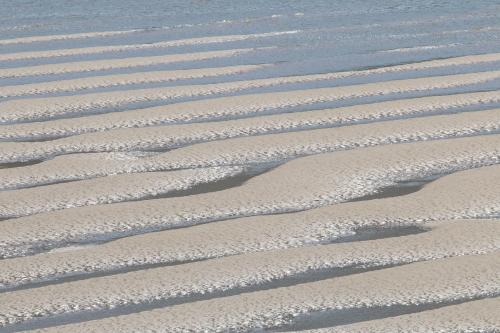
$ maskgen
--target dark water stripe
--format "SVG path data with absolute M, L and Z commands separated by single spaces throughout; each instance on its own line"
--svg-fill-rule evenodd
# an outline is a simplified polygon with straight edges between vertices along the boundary
M 488 92 L 497 91 L 498 87 L 487 81 L 484 88 L 474 88 L 469 85 L 465 86 L 442 88 L 436 88 L 437 91 L 422 91 L 394 92 L 382 95 L 356 96 L 343 99 L 324 101 L 320 101 L 309 104 L 301 104 L 297 106 L 287 106 L 256 113 L 220 116 L 211 116 L 208 118 L 184 120 L 169 122 L 160 122 L 152 125 L 142 126 L 141 128 L 176 125 L 218 122 L 229 120 L 249 119 L 263 116 L 312 111 L 320 109 L 338 108 L 392 101 L 423 97 L 442 96 L 456 95 L 465 93 Z M 10 139 L 2 138 L 0 142 L 44 142 L 90 133 L 101 132 L 99 131 L 89 131 L 81 134 L 64 134 L 55 136 L 51 135 Z M 130 111 L 150 107 L 152 106 L 145 106 L 131 109 L 118 109 L 114 111 L 99 113 L 104 114 Z M 82 118 L 95 115 L 97 114 L 81 114 L 70 118 Z M 403 119 L 404 117 L 395 117 L 386 119 L 388 120 Z M 246 94 L 232 95 L 230 96 L 240 96 L 252 93 L 248 91 Z M 210 99 L 224 96 L 214 96 L 204 99 Z M 59 118 L 43 120 L 50 121 L 59 119 Z M 429 115 L 439 114 L 439 110 L 438 113 L 429 113 Z M 482 107 L 478 102 L 477 107 Z M 463 108 L 472 107 L 468 105 Z M 496 105 L 499 103 L 492 103 L 491 104 Z M 108 131 L 112 129 L 107 129 L 103 131 Z M 32 121 L 25 123 L 34 123 Z M 67 117 L 62 119 L 70 119 Z M 458 109 L 459 107 L 452 109 Z
M 13 291 L 30 289 L 76 281 L 106 276 L 110 276 L 154 268 L 173 266 L 203 261 L 221 257 L 214 257 L 213 256 L 190 260 L 152 263 L 139 265 L 128 266 L 104 271 L 84 272 L 69 275 L 65 275 L 38 282 L 32 282 L 17 286 L 4 288 L 0 289 L 0 293 Z M 428 230 L 423 227 L 416 225 L 408 226 L 394 226 L 379 228 L 364 228 L 357 231 L 355 235 L 338 238 L 317 245 L 322 245 L 351 242 L 374 240 L 411 235 L 427 232 Z M 237 255 L 242 255 L 254 253 L 254 252 L 238 253 Z M 289 280 L 294 280 L 294 277 L 290 277 Z M 232 255 L 226 255 L 223 257 L 234 256 Z
M 44 318 L 31 320 L 17 325 L 11 325 L 0 329 L 0 333 L 6 333 L 17 332 L 22 330 L 37 329 L 75 323 L 79 323 L 87 321 L 108 318 L 112 317 L 157 309 L 187 303 L 237 295 L 245 293 L 267 290 L 295 285 L 349 275 L 362 273 L 392 267 L 400 265 L 384 265 L 386 266 L 371 267 L 351 266 L 347 267 L 317 270 L 304 273 L 278 280 L 269 281 L 246 287 L 239 287 L 224 291 L 220 291 L 204 294 L 194 294 L 183 297 L 177 297 L 166 300 L 160 300 L 136 304 L 125 305 L 110 309 L 106 309 L 95 311 L 83 311 L 78 313 L 64 314 L 52 316 Z
M 438 178 L 446 174 L 441 174 L 420 179 L 397 183 L 391 186 L 385 187 L 383 192 L 380 194 L 367 195 L 367 200 L 375 199 L 379 196 L 385 195 L 385 198 L 398 196 L 404 195 L 405 191 L 410 191 L 409 193 L 415 192 L 422 188 L 425 184 L 429 183 Z M 167 228 L 163 228 L 148 230 L 141 232 L 140 230 L 131 234 L 130 233 L 124 234 L 117 234 L 115 237 L 109 238 L 99 242 L 92 241 L 88 242 L 76 242 L 76 244 L 84 245 L 89 244 L 101 244 L 113 241 L 119 239 L 147 233 L 178 229 L 194 226 L 190 224 L 188 225 L 171 226 Z M 301 210 L 286 211 L 275 213 L 259 215 L 249 215 L 252 216 L 261 216 L 294 213 L 305 211 L 304 209 L 299 209 Z M 222 218 L 207 222 L 202 222 L 199 224 L 211 223 L 234 219 L 237 218 L 250 217 L 248 216 L 239 216 L 237 217 L 232 217 Z M 410 190 L 398 190 L 401 186 L 410 188 Z M 273 169 L 271 168 L 259 174 L 262 174 Z M 349 200 L 340 203 L 350 202 Z M 414 183 L 417 185 L 412 185 Z M 273 167 L 279 166 L 277 165 Z
M 137 229 L 133 231 L 114 233 L 112 235 L 98 236 L 88 240 L 83 239 L 79 241 L 60 243 L 55 243 L 48 246 L 43 246 L 35 248 L 27 255 L 33 255 L 48 252 L 53 249 L 77 245 L 82 246 L 96 244 L 103 244 L 123 238 L 131 237 L 143 234 L 191 227 L 192 225 L 182 225 L 178 226 L 171 226 L 167 228 L 153 228 Z M 377 193 L 364 196 L 365 200 L 369 200 L 382 198 L 395 197 L 413 193 L 421 189 L 426 184 L 446 174 L 437 175 L 415 180 L 401 182 L 378 191 Z M 225 185 L 231 185 L 231 182 L 233 181 L 234 186 L 239 186 L 247 182 L 241 178 L 235 179 L 237 180 L 222 180 L 220 185 L 209 185 L 216 187 L 220 186 L 222 191 L 227 188 L 221 188 Z M 253 216 L 260 216 L 284 214 L 300 212 L 305 210 L 298 210 L 296 211 L 287 211 L 269 214 L 258 215 Z M 200 224 L 217 222 L 234 219 L 235 217 L 219 218 L 213 221 L 204 222 L 198 223 Z M 192 191 L 202 193 L 208 188 L 200 185 L 200 187 Z M 268 169 L 263 170 L 260 175 L 279 165 L 268 164 Z M 189 195 L 191 190 L 186 190 L 185 195 Z M 258 165 L 257 168 L 266 168 L 262 165 Z M 6 258 L 0 256 L 0 261 Z M 247 180 L 257 175 L 255 174 L 247 179 Z M 405 189 L 399 189 L 405 186 Z M 236 184 L 241 181 L 240 185 Z M 239 216 L 238 219 L 244 216 Z
M 464 112 L 473 112 L 487 110 L 493 107 L 492 103 L 488 103 L 481 105 L 476 105 L 465 107 L 441 109 L 430 113 L 391 117 L 385 117 L 374 120 L 362 120 L 351 123 L 331 125 L 322 125 L 307 127 L 302 127 L 285 130 L 274 130 L 261 134 L 245 136 L 237 136 L 233 138 L 247 137 L 255 137 L 264 135 L 305 131 L 319 129 L 333 128 L 365 124 L 368 124 L 406 119 L 421 118 L 439 115 L 447 115 L 456 114 Z M 118 150 L 98 150 L 100 151 L 68 152 L 51 154 L 43 159 L 39 159 L 23 162 L 0 163 L 0 169 L 5 168 L 13 168 L 38 164 L 58 156 L 77 154 L 87 154 L 105 152 L 115 152 Z M 201 140 L 166 148 L 145 149 L 144 152 L 164 153 L 173 150 L 201 143 L 224 140 L 233 139 L 232 138 L 216 140 Z M 82 180 L 83 179 L 76 179 L 74 180 L 62 180 L 49 183 L 37 184 L 22 186 L 16 189 L 36 187 Z M 492 135 L 500 133 L 499 129 L 485 132 L 460 135 L 454 137 L 467 137 L 483 135 Z M 421 140 L 412 141 L 398 143 L 400 144 L 416 142 L 421 142 Z M 450 137 L 445 138 L 435 138 L 431 140 L 450 139 Z M 276 163 L 284 163 L 288 159 Z M 313 154 L 307 154 L 303 156 L 315 155 Z M 170 197 L 160 195 L 157 197 Z M 338 150 L 332 150 L 331 152 L 340 151 Z M 124 152 L 129 152 L 129 150 L 124 150 Z M 348 150 L 355 149 L 350 147 Z M 166 171 L 174 171 L 172 170 L 163 170 Z M 296 158 L 302 156 L 294 156 Z M 360 201 L 360 199 L 354 201 Z
M 352 199 L 346 202 L 354 202 L 371 200 L 402 196 L 417 192 L 423 188 L 427 184 L 433 181 L 446 175 L 447 174 L 440 174 L 427 177 L 421 179 L 411 180 L 399 182 L 395 185 L 391 186 L 383 187 L 378 190 L 374 193 Z
M 247 287 L 239 287 L 224 291 L 218 291 L 206 294 L 194 294 L 187 296 L 136 304 L 123 305 L 115 308 L 93 311 L 83 311 L 78 313 L 62 314 L 39 319 L 34 319 L 20 324 L 8 326 L 0 329 L 0 333 L 8 333 L 31 329 L 37 329 L 101 319 L 147 311 L 182 304 L 215 299 L 247 293 L 267 290 L 323 280 L 400 266 L 407 264 L 386 265 L 375 267 L 369 267 L 353 266 L 318 270 L 300 274 L 282 279 L 270 281 Z M 290 318 L 290 323 L 281 327 L 254 331 L 252 332 L 285 332 L 318 328 L 330 327 L 371 320 L 430 310 L 446 306 L 464 303 L 470 301 L 499 296 L 495 295 L 483 295 L 471 298 L 466 297 L 457 300 L 423 304 L 382 306 L 366 308 L 342 310 L 330 310 L 307 313 L 295 318 Z
M 38 164 L 43 162 L 45 160 L 34 159 L 36 160 L 32 160 L 24 162 L 18 162 L 4 163 L 0 163 L 0 169 L 16 168 L 21 167 L 33 165 Z
M 243 185 L 244 183 L 253 178 L 268 172 L 282 164 L 281 162 L 277 163 L 271 163 L 248 167 L 246 171 L 239 174 L 216 181 L 211 182 L 201 183 L 184 190 L 178 190 L 170 191 L 167 193 L 162 193 L 145 197 L 135 200 L 129 200 L 131 201 L 152 200 L 157 199 L 178 197 L 194 195 L 225 190 Z
M 500 294 L 496 294 L 480 296 L 471 298 L 467 297 L 455 300 L 423 304 L 419 304 L 382 306 L 363 308 L 340 310 L 331 310 L 308 313 L 297 317 L 291 320 L 291 323 L 281 328 L 268 330 L 254 331 L 257 332 L 289 332 L 340 326 L 345 325 L 373 320 L 381 319 L 419 312 L 437 309 L 447 306 L 462 304 L 467 302 L 500 296 Z
M 236 175 L 227 177 L 219 180 L 208 182 L 198 184 L 186 189 L 169 191 L 165 193 L 161 193 L 154 195 L 149 195 L 142 197 L 123 200 L 109 203 L 109 204 L 130 202 L 166 198 L 170 198 L 186 196 L 220 191 L 243 185 L 248 180 L 269 171 L 282 163 L 269 163 L 249 167 L 243 172 Z M 42 184 L 23 188 L 31 188 L 80 181 L 85 181 L 80 179 L 78 180 L 69 180 L 61 181 L 49 184 Z M 35 215 L 37 214 L 29 214 L 31 215 L 15 216 L 0 216 L 0 221 L 22 217 Z M 91 207 L 92 205 L 80 206 L 78 207 Z M 96 206 L 104 205 L 108 203 L 97 204 Z M 169 172 L 167 171 L 153 171 L 156 172 Z M 47 212 L 54 212 L 59 210 L 53 210 Z

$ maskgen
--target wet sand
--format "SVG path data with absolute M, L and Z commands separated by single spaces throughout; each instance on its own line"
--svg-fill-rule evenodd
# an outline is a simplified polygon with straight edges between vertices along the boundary
M 371 1 L 361 5 L 328 1 L 279 3 L 275 1 L 235 2 L 228 6 L 207 2 L 136 3 L 128 1 L 82 3 L 71 8 L 52 0 L 41 5 L 34 3 L 6 3 L 2 9 L 8 19 L 0 25 L 0 333 L 7 332 L 213 332 L 414 333 L 496 332 L 500 327 L 497 313 L 500 291 L 500 49 L 497 44 L 500 7 L 492 3 L 435 3 L 426 0 L 409 7 L 399 2 Z

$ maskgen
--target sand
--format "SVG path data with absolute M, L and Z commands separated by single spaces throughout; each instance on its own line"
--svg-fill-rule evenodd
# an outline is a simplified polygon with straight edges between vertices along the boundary
M 4 269 L 0 274 L 2 283 L 5 287 L 69 276 L 118 270 L 158 264 L 164 265 L 261 251 L 283 249 L 356 239 L 363 235 L 365 230 L 375 230 L 373 237 L 384 237 L 385 229 L 402 230 L 406 227 L 417 226 L 419 231 L 425 230 L 427 222 L 444 220 L 494 216 L 500 214 L 500 208 L 497 198 L 499 194 L 498 182 L 500 166 L 492 166 L 459 172 L 446 176 L 432 182 L 419 191 L 405 196 L 360 202 L 353 202 L 326 206 L 301 212 L 284 214 L 250 217 L 209 223 L 188 228 L 175 229 L 122 238 L 109 242 L 81 248 L 70 246 L 33 256 L 21 257 L 3 261 Z M 19 255 L 19 252 L 10 253 L 4 249 L 3 255 Z M 22 251 L 22 247 L 14 250 Z
M 104 46 L 66 49 L 31 52 L 23 52 L 0 55 L 0 61 L 9 61 L 31 59 L 47 58 L 89 55 L 100 54 L 114 52 L 135 51 L 149 49 L 164 48 L 191 45 L 199 45 L 217 43 L 223 43 L 239 41 L 250 39 L 255 39 L 285 35 L 298 33 L 298 31 L 282 31 L 278 32 L 273 32 L 258 34 L 216 36 L 184 39 L 159 42 L 142 44 Z M 76 39 L 74 35 L 65 38 L 67 39 Z M 0 45 L 5 44 L 5 41 L 0 41 Z M 495 59 L 492 54 L 491 59 Z M 65 37 L 60 36 L 62 40 Z M 18 38 L 17 42 L 20 42 Z
M 488 2 L 458 4 L 421 2 L 410 7 L 400 2 L 372 1 L 362 6 L 330 1 L 277 3 L 239 2 L 228 6 L 210 1 L 194 4 L 178 1 L 137 3 L 113 0 L 90 7 L 85 1 L 69 8 L 48 0 L 42 4 L 8 3 L 2 8 L 8 18 L 0 23 L 0 332 L 308 332 L 489 332 L 499 332 L 498 309 L 500 285 L 500 50 L 497 45 L 499 6 Z
M 55 132 L 56 136 L 68 135 L 76 131 L 70 127 L 77 124 L 77 133 L 124 127 L 141 127 L 159 124 L 189 122 L 204 120 L 219 120 L 224 118 L 237 117 L 279 112 L 279 110 L 288 107 L 381 95 L 401 94 L 407 92 L 419 92 L 479 84 L 500 78 L 500 70 L 488 72 L 398 80 L 339 87 L 311 89 L 227 97 L 208 101 L 204 100 L 133 110 L 126 112 L 113 112 L 84 119 L 64 119 L 59 121 L 30 124 L 19 124 L 4 126 L 5 130 L 1 138 L 16 138 L 9 133 L 14 132 L 25 137 L 34 136 L 30 133 L 42 131 L 45 135 Z M 99 112 L 99 109 L 122 107 L 134 103 L 159 100 L 166 101 L 185 96 L 210 95 L 218 93 L 239 91 L 253 88 L 271 86 L 287 83 L 301 82 L 319 79 L 314 77 L 290 77 L 201 85 L 144 89 L 134 90 L 133 94 L 129 91 L 123 91 L 72 96 L 67 96 L 4 102 L 0 107 L 2 111 L 1 121 L 5 123 L 44 120 L 71 115 L 81 116 Z M 77 69 L 85 68 L 78 64 Z
M 500 230 L 500 222 L 495 220 L 469 220 L 438 223 L 423 234 L 360 242 L 328 245 L 250 254 L 175 266 L 148 269 L 105 277 L 99 277 L 21 291 L 0 294 L 0 324 L 11 324 L 48 315 L 77 312 L 85 310 L 97 311 L 123 307 L 127 305 L 163 301 L 167 304 L 169 300 L 182 299 L 198 295 L 208 295 L 229 290 L 241 289 L 245 291 L 263 288 L 272 281 L 277 287 L 280 281 L 296 277 L 295 284 L 313 279 L 315 273 L 318 279 L 328 278 L 328 272 L 335 277 L 335 270 L 360 266 L 366 269 L 376 267 L 408 263 L 413 261 L 432 260 L 453 256 L 490 253 L 500 249 L 500 240 L 496 235 Z
M 233 49 L 235 50 L 212 51 L 187 54 L 174 54 L 157 56 L 143 57 L 134 57 L 122 59 L 112 59 L 63 63 L 29 66 L 18 68 L 4 68 L 0 69 L 0 78 L 16 78 L 30 76 L 50 75 L 80 72 L 85 72 L 100 71 L 121 68 L 130 68 L 144 66 L 150 66 L 154 65 L 188 61 L 209 59 L 219 57 L 229 57 L 246 52 L 251 52 L 251 49 Z
M 315 155 L 293 160 L 268 172 L 253 178 L 241 186 L 221 191 L 191 196 L 75 208 L 3 221 L 0 225 L 0 242 L 2 250 L 25 247 L 44 247 L 71 242 L 112 239 L 120 236 L 176 227 L 184 227 L 223 219 L 303 210 L 341 202 L 375 192 L 379 189 L 402 181 L 421 178 L 441 173 L 446 173 L 498 163 L 500 157 L 499 134 L 466 138 L 381 146 L 334 153 Z
M 366 331 L 383 333 L 402 332 L 448 333 L 464 331 L 491 332 L 497 332 L 500 322 L 497 309 L 500 305 L 500 298 L 495 298 L 487 299 L 469 302 L 459 305 L 447 306 L 434 310 L 430 310 L 417 313 L 370 321 L 363 323 L 342 326 L 335 328 L 329 328 L 301 332 L 314 333 L 329 333 L 368 332 Z
M 243 73 L 266 67 L 266 65 L 248 65 L 244 66 L 230 66 L 218 68 L 209 68 L 161 71 L 152 71 L 137 73 L 109 75 L 104 75 L 95 77 L 61 80 L 19 85 L 7 86 L 2 87 L 0 97 L 11 97 L 52 93 L 73 92 L 83 90 L 102 88 L 110 88 L 126 86 L 136 84 L 140 84 L 166 82 L 189 79 L 213 77 Z M 6 103 L 1 105 L 9 105 Z
M 142 155 L 109 153 L 93 154 L 69 154 L 23 169 L 8 169 L 0 171 L 4 178 L 0 183 L 0 188 L 26 187 L 57 182 L 91 178 L 116 174 L 146 171 L 160 171 L 213 166 L 272 163 L 308 155 L 338 151 L 343 151 L 361 147 L 381 146 L 389 144 L 415 142 L 439 139 L 455 138 L 480 134 L 496 134 L 500 127 L 500 109 L 393 121 L 336 128 L 318 129 L 214 141 L 191 145 L 163 153 Z M 5 162 L 12 162 L 20 160 L 34 160 L 51 157 L 50 150 L 52 143 L 31 144 L 34 154 L 27 153 L 23 155 L 20 146 L 31 146 L 24 144 L 9 144 L 12 158 L 8 158 L 7 150 Z M 163 139 L 156 129 L 149 138 L 134 139 L 128 132 L 123 133 L 108 150 L 114 150 L 116 146 L 126 146 L 131 140 L 132 150 L 153 149 Z M 95 143 L 93 147 L 106 145 L 106 143 Z M 168 133 L 165 140 L 170 139 Z M 44 149 L 49 152 L 43 154 Z
M 336 127 L 385 120 L 390 120 L 406 117 L 410 118 L 445 113 L 451 113 L 472 108 L 481 108 L 491 103 L 496 103 L 500 101 L 500 93 L 495 91 L 482 93 L 470 93 L 410 99 L 366 104 L 340 108 L 297 112 L 216 122 L 198 123 L 191 124 L 119 129 L 91 133 L 55 140 L 25 143 L 19 142 L 0 143 L 0 161 L 10 163 L 16 161 L 37 160 L 70 153 L 143 150 L 166 150 L 209 141 L 293 131 L 313 129 L 325 127 Z M 412 123 L 402 121 L 391 124 L 399 124 Z M 454 119 L 436 117 L 435 121 L 442 119 Z M 334 131 L 343 131 L 339 128 Z
M 499 252 L 492 254 L 456 257 L 417 263 L 376 271 L 279 288 L 196 302 L 120 316 L 45 329 L 39 332 L 107 332 L 111 331 L 134 332 L 148 330 L 158 332 L 178 332 L 195 331 L 214 332 L 226 330 L 240 331 L 253 329 L 274 327 L 291 321 L 294 317 L 313 312 L 332 310 L 346 311 L 369 307 L 385 307 L 409 304 L 424 305 L 439 302 L 450 302 L 494 295 L 500 293 L 500 267 Z
M 159 172 L 124 174 L 119 175 L 67 183 L 57 184 L 12 192 L 0 192 L 0 218 L 10 218 L 75 207 L 105 204 L 117 202 L 138 200 L 190 189 L 201 184 L 214 182 L 228 178 L 234 177 L 244 172 L 244 167 L 216 167 L 214 168 L 186 170 L 170 172 Z

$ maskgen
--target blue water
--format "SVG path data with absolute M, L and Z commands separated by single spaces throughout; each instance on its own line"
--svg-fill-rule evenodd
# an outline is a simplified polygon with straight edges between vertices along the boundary
M 499 14 L 499 1 L 406 1 L 398 0 L 360 1 L 323 1 L 245 0 L 198 0 L 193 1 L 173 0 L 166 1 L 154 0 L 142 1 L 100 0 L 3 0 L 0 1 L 2 17 L 0 27 L 6 37 L 29 35 L 33 32 L 37 34 L 90 31 L 137 28 L 170 27 L 186 24 L 213 24 L 218 21 L 227 20 L 240 21 L 236 29 L 244 29 L 245 21 L 259 19 L 261 27 L 284 24 L 292 24 L 296 27 L 308 26 L 327 23 L 334 25 L 382 22 L 393 19 L 406 20 L 433 18 L 443 15 L 447 16 L 467 14 L 474 16 L 481 14 Z M 274 14 L 288 16 L 304 12 L 304 21 L 292 23 L 289 19 L 275 20 L 265 20 Z
M 424 37 L 416 34 L 446 30 L 450 31 L 458 29 L 477 29 L 487 27 L 500 27 L 500 1 L 425 1 L 393 0 L 362 1 L 318 0 L 314 1 L 298 0 L 293 1 L 275 0 L 194 0 L 190 1 L 176 0 L 163 1 L 157 0 L 137 1 L 115 0 L 3 0 L 0 3 L 0 34 L 2 39 L 25 36 L 115 30 L 162 28 L 169 30 L 162 32 L 171 37 L 228 33 L 249 33 L 259 31 L 290 29 L 339 29 L 335 38 L 329 40 L 344 46 L 347 36 L 355 34 L 359 39 L 358 49 L 369 43 L 373 49 L 382 45 L 377 41 L 382 33 L 395 35 L 391 44 L 406 45 L 414 45 L 419 38 L 423 41 L 455 41 L 457 35 Z M 318 32 L 318 35 L 311 36 L 306 40 L 312 45 L 332 35 Z M 471 34 L 467 36 L 470 41 L 489 37 L 479 33 Z
M 81 56 L 0 62 L 0 68 L 27 66 L 59 62 L 116 58 L 251 47 L 274 47 L 246 55 L 230 58 L 137 68 L 132 71 L 210 67 L 242 64 L 269 63 L 278 65 L 271 69 L 239 76 L 238 79 L 318 73 L 374 67 L 466 55 L 500 52 L 500 0 L 477 1 L 391 0 L 354 1 L 326 0 L 307 1 L 261 0 L 194 0 L 190 1 L 174 0 L 165 1 L 155 0 L 139 1 L 117 0 L 0 0 L 0 40 L 30 36 L 51 35 L 138 29 L 138 32 L 119 36 L 20 44 L 0 45 L 0 53 L 7 53 L 93 46 L 145 43 L 196 37 L 236 34 L 247 34 L 296 30 L 294 34 L 236 42 L 174 47 Z M 28 78 L 0 80 L 0 86 L 36 82 L 48 78 L 32 77 Z M 50 76 L 49 80 L 89 76 L 94 74 L 80 73 L 57 76 Z M 435 74 L 452 74 L 465 71 L 463 69 L 449 68 Z M 490 70 L 495 68 L 481 65 L 471 67 L 470 71 Z M 128 70 L 104 71 L 98 74 L 124 73 Z M 386 79 L 397 78 L 397 75 L 388 75 Z M 211 78 L 199 83 L 215 82 Z

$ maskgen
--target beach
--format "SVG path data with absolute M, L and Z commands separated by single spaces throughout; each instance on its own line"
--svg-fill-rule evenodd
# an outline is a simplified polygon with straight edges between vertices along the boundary
M 0 25 L 0 333 L 15 332 L 345 332 L 496 332 L 500 330 L 500 17 L 500 2 L 378 1 L 171 1 L 23 1 L 3 1 Z

